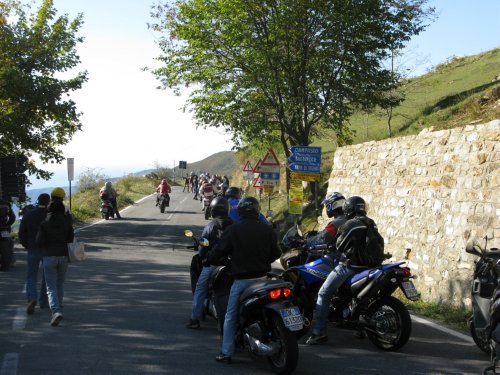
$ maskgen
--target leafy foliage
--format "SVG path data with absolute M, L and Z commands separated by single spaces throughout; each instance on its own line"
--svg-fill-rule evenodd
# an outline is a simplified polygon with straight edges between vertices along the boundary
M 80 60 L 75 48 L 83 39 L 76 35 L 82 24 L 81 14 L 72 21 L 66 15 L 56 16 L 57 11 L 53 6 L 53 0 L 44 0 L 38 10 L 34 14 L 29 14 L 30 8 L 15 1 L 0 2 L 0 156 L 16 154 L 23 154 L 29 157 L 36 153 L 43 162 L 62 162 L 64 158 L 59 147 L 69 142 L 74 134 L 81 128 L 75 102 L 68 97 L 69 93 L 79 89 L 87 79 L 87 72 L 81 72 L 72 77 L 63 79 L 61 73 L 69 77 L 68 71 L 77 66 Z M 28 171 L 40 178 L 48 179 L 51 174 L 38 168 L 31 161 Z
M 339 143 L 351 142 L 351 134 L 345 121 L 356 108 L 368 108 L 395 98 L 383 94 L 393 89 L 398 81 L 397 75 L 382 66 L 390 54 L 390 50 L 400 49 L 411 37 L 424 29 L 424 20 L 433 11 L 424 7 L 426 0 L 299 0 L 268 1 L 260 0 L 179 0 L 174 3 L 160 3 L 153 8 L 153 15 L 157 22 L 151 27 L 162 34 L 159 44 L 164 54 L 158 59 L 163 66 L 153 71 L 164 87 L 178 92 L 186 85 L 194 85 L 187 107 L 192 107 L 199 126 L 221 127 L 233 134 L 233 140 L 237 146 L 262 140 L 271 143 L 281 143 L 286 156 L 291 145 L 310 145 L 312 135 L 321 127 L 334 130 Z

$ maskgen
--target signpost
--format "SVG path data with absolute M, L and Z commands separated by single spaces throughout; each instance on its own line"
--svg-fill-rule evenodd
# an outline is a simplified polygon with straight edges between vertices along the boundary
M 291 171 L 290 176 L 292 180 L 314 182 L 320 181 L 321 163 L 321 147 L 307 146 L 294 146 L 290 148 L 291 154 L 288 159 L 289 163 L 288 168 Z M 318 209 L 317 199 L 318 191 L 317 184 L 315 184 L 315 189 L 314 193 L 315 197 L 315 208 Z M 297 208 L 292 206 L 292 194 L 290 190 L 290 200 L 289 209 L 297 210 Z
M 254 169 L 251 165 L 249 160 L 248 159 L 244 167 L 243 168 L 243 179 L 247 181 L 252 181 L 254 178 Z
M 279 186 L 280 170 L 280 166 L 279 162 L 275 153 L 271 148 L 265 156 L 262 160 L 259 170 L 263 185 L 270 185 Z
M 69 188 L 69 209 L 71 212 L 71 194 L 72 196 L 71 189 L 71 181 L 74 180 L 74 158 L 67 158 L 67 168 L 68 172 Z

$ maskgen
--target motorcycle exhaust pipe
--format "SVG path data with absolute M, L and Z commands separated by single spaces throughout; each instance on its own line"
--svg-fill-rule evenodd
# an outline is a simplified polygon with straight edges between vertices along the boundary
M 261 341 L 251 336 L 247 333 L 244 336 L 244 338 L 245 342 L 249 345 L 251 352 L 259 356 L 270 356 L 275 354 L 278 352 L 278 348 L 274 345 L 272 344 L 270 345 L 262 343 Z

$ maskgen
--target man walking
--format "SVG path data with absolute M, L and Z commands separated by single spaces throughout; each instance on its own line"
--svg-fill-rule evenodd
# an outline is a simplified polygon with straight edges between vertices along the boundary
M 26 295 L 28 303 L 26 312 L 30 315 L 34 313 L 37 302 L 37 288 L 38 272 L 42 263 L 42 251 L 36 243 L 36 235 L 39 229 L 40 223 L 44 221 L 47 215 L 47 206 L 50 201 L 50 196 L 44 193 L 39 195 L 36 208 L 25 213 L 21 221 L 18 234 L 21 245 L 27 250 L 27 266 L 26 289 Z M 48 300 L 44 273 L 42 268 L 42 274 L 40 291 L 38 297 L 39 308 L 48 307 Z

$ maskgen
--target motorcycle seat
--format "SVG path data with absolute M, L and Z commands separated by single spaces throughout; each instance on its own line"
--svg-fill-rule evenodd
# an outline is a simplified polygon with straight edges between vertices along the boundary
M 257 294 L 261 294 L 267 290 L 281 288 L 292 288 L 292 285 L 288 282 L 280 280 L 275 280 L 267 279 L 262 281 L 258 281 L 254 283 L 247 288 L 245 290 L 240 297 L 240 301 L 242 301 L 253 295 Z

